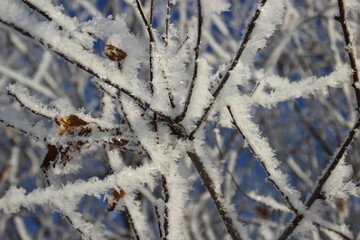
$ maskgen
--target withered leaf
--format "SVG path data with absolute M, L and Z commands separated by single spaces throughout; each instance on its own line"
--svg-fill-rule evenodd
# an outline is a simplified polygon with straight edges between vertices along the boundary
M 113 61 L 119 61 L 117 62 L 124 60 L 127 56 L 127 54 L 122 50 L 110 44 L 107 44 L 105 47 L 104 53 L 107 57 Z
M 47 170 L 48 170 L 51 164 L 51 163 L 55 162 L 56 159 L 59 153 L 57 147 L 54 145 L 48 144 L 47 147 L 48 150 L 46 155 L 42 163 L 41 168 L 45 174 Z
M 78 127 L 87 125 L 89 123 L 79 118 L 78 116 L 74 115 L 69 115 L 69 116 L 62 118 L 55 119 L 56 123 L 60 126 L 60 129 L 58 133 L 61 135 L 62 134 L 65 132 L 72 130 L 73 130 Z
M 109 143 L 110 148 L 111 150 L 117 148 L 121 147 L 129 143 L 129 141 L 125 139 L 117 140 L 115 139 Z
M 110 199 L 106 199 L 107 209 L 109 211 L 114 211 L 115 208 L 118 203 L 126 194 L 121 188 L 120 191 L 114 190 L 111 195 L 111 201 Z

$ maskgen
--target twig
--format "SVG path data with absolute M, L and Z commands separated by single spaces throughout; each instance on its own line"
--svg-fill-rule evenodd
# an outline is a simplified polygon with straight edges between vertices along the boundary
M 168 45 L 169 33 L 169 29 L 170 15 L 171 9 L 170 0 L 167 0 L 166 11 L 165 29 L 165 34 L 164 43 L 166 47 Z
M 152 26 L 154 17 L 154 0 L 151 0 L 150 5 L 150 26 Z
M 47 12 L 40 9 L 31 3 L 27 0 L 22 0 L 23 2 L 24 3 L 30 8 L 34 10 L 43 16 L 48 20 L 52 21 L 52 18 Z M 62 29 L 62 26 L 59 26 L 60 29 Z
M 193 152 L 188 151 L 187 153 L 198 172 L 207 190 L 210 194 L 221 217 L 225 225 L 228 232 L 232 238 L 234 240 L 241 240 L 242 238 L 238 230 L 235 226 L 233 222 L 233 220 L 229 214 L 222 197 L 220 193 L 215 190 L 216 187 L 214 183 L 205 168 L 202 161 L 194 150 Z
M 2 123 L 7 127 L 9 127 L 15 129 L 15 130 L 20 132 L 24 134 L 34 138 L 39 141 L 42 141 L 47 142 L 47 138 L 45 137 L 43 137 L 41 138 L 30 132 L 26 130 L 22 129 L 7 122 L 2 119 L 0 119 L 0 123 Z
M 357 105 L 356 111 L 360 112 L 360 86 L 356 86 L 360 83 L 358 68 L 357 70 L 356 55 L 353 46 L 353 42 L 351 36 L 346 16 L 344 2 L 343 0 L 338 0 L 339 15 L 334 18 L 340 23 L 343 31 L 344 38 L 346 45 L 345 50 L 347 51 L 351 67 L 353 71 L 353 86 L 355 90 Z
M 175 119 L 176 122 L 179 122 L 183 120 L 186 115 L 188 109 L 195 84 L 196 78 L 197 80 L 198 70 L 198 61 L 200 49 L 201 40 L 202 36 L 202 21 L 203 23 L 202 15 L 202 11 L 201 0 L 197 0 L 198 16 L 198 28 L 197 41 L 195 49 L 194 67 L 192 80 L 191 81 L 188 93 L 185 101 L 184 108 L 180 115 L 178 115 Z
M 61 25 L 58 21 L 54 20 L 52 16 L 45 10 L 38 7 L 40 6 L 36 6 L 28 0 L 22 0 L 24 4 L 28 5 L 27 6 L 35 11 L 47 19 L 47 20 L 56 22 L 58 26 L 58 29 L 61 30 L 65 29 L 69 30 L 69 31 L 71 35 L 72 31 L 70 31 L 68 27 Z M 95 39 L 98 38 L 93 32 L 86 32 L 86 34 L 92 38 L 93 40 L 97 40 Z M 84 49 L 89 50 L 88 48 L 82 45 Z M 69 17 L 65 17 L 63 18 L 67 18 Z
M 140 0 L 136 0 L 137 8 L 147 29 L 149 36 L 151 42 L 155 42 L 155 38 L 152 30 L 152 27 L 149 22 L 145 14 L 141 3 Z
M 162 227 L 161 223 L 161 219 L 159 211 L 159 209 L 155 204 L 154 208 L 155 214 L 156 215 L 158 224 L 156 225 L 158 225 L 158 229 L 160 238 L 161 239 L 163 240 L 164 238 Z
M 38 115 L 48 119 L 53 119 L 53 117 L 48 116 L 44 114 L 34 110 L 35 109 L 32 109 L 24 103 L 14 94 L 8 91 L 7 94 L 15 99 L 21 106 L 22 107 L 28 110 L 36 115 Z
M 255 158 L 259 161 L 260 165 L 262 166 L 268 177 L 268 181 L 272 183 L 273 185 L 278 191 L 282 196 L 287 203 L 289 207 L 290 210 L 297 215 L 298 214 L 299 214 L 297 209 L 295 208 L 293 204 L 290 200 L 289 196 L 283 192 L 283 191 L 279 186 L 273 179 L 266 165 L 265 164 L 264 160 L 260 158 L 258 153 L 256 152 L 251 143 L 248 142 L 248 146 L 250 150 L 253 154 Z M 243 132 L 236 121 L 229 105 L 227 108 L 230 114 L 232 121 L 232 123 L 234 126 L 239 132 L 246 141 L 247 139 L 243 133 Z
M 1 19 L 0 18 L 0 22 L 17 31 L 23 35 L 35 40 L 36 40 L 44 46 L 45 46 L 51 51 L 55 53 L 62 58 L 67 61 L 82 69 L 92 75 L 100 79 L 107 84 L 115 88 L 124 93 L 130 97 L 136 102 L 144 108 L 146 108 L 150 110 L 158 115 L 162 117 L 162 119 L 168 122 L 173 122 L 173 120 L 162 112 L 157 111 L 151 107 L 149 103 L 141 99 L 140 97 L 136 96 L 128 90 L 113 83 L 108 79 L 99 75 L 99 74 L 94 71 L 81 63 L 80 62 L 70 58 L 61 52 L 57 50 L 50 44 L 46 43 L 41 39 L 38 40 L 32 35 L 28 32 L 21 28 L 11 23 L 9 23 Z
M 351 143 L 353 142 L 354 138 L 360 127 L 360 117 L 349 132 L 345 140 L 342 144 L 338 151 L 334 154 L 333 159 L 328 165 L 325 171 L 322 175 L 318 180 L 316 185 L 313 191 L 308 199 L 304 205 L 309 209 L 313 204 L 316 200 L 322 197 L 322 190 L 326 182 L 329 178 L 334 170 L 338 165 L 340 161 L 344 156 Z M 293 232 L 304 218 L 304 214 L 300 214 L 295 216 L 279 238 L 279 240 L 286 240 Z
M 125 212 L 127 217 L 128 223 L 131 229 L 132 229 L 136 240 L 140 240 L 138 233 L 135 227 L 134 222 L 130 213 L 127 207 L 123 207 L 125 208 Z
M 352 240 L 352 238 L 350 238 L 343 233 L 340 232 L 336 230 L 322 225 L 316 222 L 313 222 L 314 225 L 320 228 L 322 228 L 335 233 L 341 237 L 346 240 Z
M 247 32 L 246 32 L 243 40 L 234 58 L 229 65 L 224 73 L 220 74 L 218 78 L 222 80 L 220 82 L 219 84 L 213 93 L 213 98 L 208 105 L 204 110 L 203 114 L 200 118 L 196 123 L 196 126 L 194 130 L 190 133 L 189 138 L 189 139 L 193 139 L 195 134 L 206 117 L 211 108 L 219 94 L 227 82 L 230 76 L 232 70 L 236 67 L 241 56 L 246 47 L 249 40 L 250 40 L 251 36 L 256 24 L 256 22 L 259 17 L 261 13 L 261 8 L 266 4 L 267 0 L 262 0 L 253 17 L 247 28 Z
M 188 34 L 185 39 L 178 48 L 176 52 L 175 51 L 176 55 L 182 47 L 183 47 L 185 43 L 189 38 Z
M 168 186 L 166 178 L 162 173 L 162 184 L 164 196 L 164 201 L 165 205 L 164 210 L 164 238 L 163 236 L 162 240 L 167 240 L 167 236 L 169 235 L 169 223 L 168 214 L 169 210 L 168 208 L 169 196 L 170 198 L 169 193 Z

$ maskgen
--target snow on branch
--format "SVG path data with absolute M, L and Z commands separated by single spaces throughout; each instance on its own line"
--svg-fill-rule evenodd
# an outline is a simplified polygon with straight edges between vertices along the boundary
M 229 104 L 228 109 L 231 116 L 232 122 L 234 126 L 246 140 L 247 144 L 261 165 L 264 169 L 267 175 L 269 180 L 279 192 L 287 203 L 290 209 L 295 213 L 304 208 L 304 207 L 300 199 L 300 193 L 290 185 L 289 180 L 289 176 L 285 173 L 279 169 L 280 162 L 275 158 L 275 152 L 270 146 L 267 140 L 262 136 L 258 126 L 251 121 L 251 117 L 248 109 L 244 108 L 237 107 L 232 104 Z M 246 126 L 246 128 L 240 127 L 241 126 Z
M 49 22 L 39 21 L 36 17 L 32 15 L 17 1 L 11 1 L 5 0 L 0 3 L 0 22 L 16 30 L 26 36 L 35 39 L 41 43 L 59 56 L 81 68 L 91 74 L 101 79 L 108 84 L 118 89 L 133 98 L 140 104 L 146 107 L 150 107 L 150 96 L 145 94 L 139 95 L 134 94 L 140 86 L 136 85 L 140 82 L 129 81 L 123 76 L 115 64 L 108 60 L 99 56 L 88 50 L 83 48 L 82 44 L 72 40 L 68 35 L 70 33 L 64 30 L 60 30 L 55 26 L 53 22 Z M 87 41 L 87 44 L 93 45 L 92 44 L 93 39 Z M 127 28 L 121 29 L 126 33 L 128 32 Z M 124 26 L 122 23 L 120 26 Z
M 254 106 L 259 105 L 270 108 L 281 102 L 293 100 L 297 98 L 307 98 L 314 94 L 314 96 L 321 95 L 327 95 L 330 88 L 339 88 L 343 86 L 347 83 L 349 83 L 349 79 L 351 75 L 351 69 L 347 64 L 330 73 L 328 76 L 317 78 L 312 77 L 295 82 L 291 82 L 287 79 L 282 78 L 278 76 L 263 72 L 258 71 L 255 76 L 260 80 L 259 85 L 251 96 L 247 100 L 247 96 L 241 97 L 243 101 L 247 102 Z
M 246 64 L 249 59 L 242 60 L 241 57 L 249 45 L 250 47 L 253 40 L 253 30 L 256 37 L 253 42 L 255 42 L 254 47 L 255 50 L 264 46 L 266 41 L 265 40 L 271 36 L 275 30 L 276 25 L 278 25 L 281 21 L 282 14 L 278 14 L 284 11 L 284 1 L 271 1 L 266 5 L 267 0 L 262 0 L 255 12 L 247 28 L 247 30 L 240 45 L 240 46 L 232 60 L 228 65 L 223 72 L 219 73 L 218 77 L 219 79 L 219 84 L 211 90 L 213 96 L 213 100 L 204 108 L 203 114 L 196 122 L 196 127 L 192 131 L 188 137 L 192 138 L 204 120 L 210 110 L 216 99 L 230 78 L 231 73 L 238 65 L 240 61 Z M 268 6 L 266 8 L 266 16 L 261 18 L 261 20 L 266 26 L 267 31 L 261 32 L 256 30 L 258 25 L 256 24 L 261 15 L 265 12 L 264 10 L 264 6 Z M 275 12 L 277 17 L 275 19 L 274 16 Z M 255 54 L 255 51 L 253 50 L 252 54 Z M 263 29 L 264 25 L 260 27 Z
M 109 190 L 116 189 L 120 187 L 126 192 L 130 193 L 145 184 L 150 187 L 154 187 L 154 177 L 157 173 L 156 167 L 151 164 L 142 164 L 144 165 L 135 169 L 127 168 L 122 171 L 109 176 L 103 180 L 97 178 L 93 178 L 87 181 L 79 180 L 73 183 L 69 183 L 61 187 L 52 186 L 42 189 L 37 189 L 30 193 L 26 193 L 25 189 L 14 187 L 9 189 L 6 193 L 0 200 L 0 210 L 7 214 L 13 214 L 19 212 L 21 206 L 30 209 L 37 205 L 44 206 L 49 206 L 57 210 L 58 208 L 67 210 L 64 203 L 76 206 L 78 204 L 82 197 L 86 195 L 98 198 Z
M 317 200 L 323 197 L 324 192 L 324 188 L 329 178 L 336 177 L 332 172 L 335 172 L 340 163 L 357 134 L 360 127 L 360 117 L 350 131 L 342 144 L 335 154 L 334 154 L 332 159 L 325 169 L 323 170 L 322 174 L 318 179 L 312 192 L 307 199 L 305 203 L 306 208 L 309 209 L 315 202 Z M 293 232 L 304 218 L 307 215 L 302 214 L 298 214 L 300 215 L 295 216 L 284 231 L 279 238 L 279 240 L 286 240 Z M 359 189 L 353 189 L 353 194 L 359 195 Z M 348 176 L 348 174 L 346 173 L 341 176 Z M 345 180 L 341 179 L 341 183 Z

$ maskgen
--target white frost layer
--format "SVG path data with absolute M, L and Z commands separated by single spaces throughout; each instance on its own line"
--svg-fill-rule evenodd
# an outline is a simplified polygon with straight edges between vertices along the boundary
M 131 192 L 136 190 L 138 186 L 142 186 L 145 184 L 151 188 L 155 186 L 154 177 L 157 173 L 156 169 L 153 165 L 144 163 L 142 166 L 135 169 L 127 168 L 120 172 L 109 176 L 103 180 L 97 178 L 93 178 L 87 181 L 80 180 L 73 183 L 69 183 L 61 187 L 56 187 L 52 186 L 41 189 L 37 189 L 27 194 L 24 188 L 11 187 L 0 200 L 0 210 L 8 214 L 13 214 L 19 212 L 21 207 L 29 208 L 30 209 L 37 205 L 46 206 L 54 206 L 66 210 L 66 204 L 78 204 L 83 196 L 86 195 L 93 196 L 98 198 L 109 190 L 121 188 L 126 192 Z
M 266 46 L 266 42 L 272 35 L 275 31 L 277 26 L 282 23 L 283 17 L 285 11 L 285 7 L 284 0 L 268 0 L 265 5 L 265 6 L 260 8 L 261 13 L 259 17 L 256 22 L 255 28 L 252 33 L 251 38 L 248 43 L 241 57 L 241 60 L 244 65 L 252 65 L 253 60 L 257 50 L 262 48 Z
M 289 208 L 285 205 L 280 203 L 271 197 L 269 196 L 263 196 L 258 194 L 253 191 L 247 194 L 249 197 L 263 204 L 272 208 L 272 209 L 279 210 L 281 211 L 290 213 L 291 212 Z
M 258 71 L 256 75 L 257 79 L 261 79 L 260 84 L 252 96 L 251 96 L 245 101 L 254 106 L 259 105 L 269 108 L 271 108 L 278 103 L 291 100 L 298 98 L 307 98 L 313 95 L 323 96 L 328 94 L 329 88 L 338 88 L 349 82 L 351 71 L 350 67 L 347 65 L 343 65 L 328 75 L 328 76 L 317 78 L 312 77 L 295 82 L 290 82 L 288 79 L 260 71 Z M 272 89 L 270 93 L 263 92 L 267 88 Z

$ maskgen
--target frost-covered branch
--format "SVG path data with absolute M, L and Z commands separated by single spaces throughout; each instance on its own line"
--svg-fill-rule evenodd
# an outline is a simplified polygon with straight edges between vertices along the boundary
M 200 118 L 201 119 L 197 120 L 195 129 L 190 133 L 189 138 L 193 138 L 194 135 L 204 120 L 210 110 L 216 99 L 227 82 L 231 74 L 231 72 L 238 64 L 241 56 L 247 46 L 248 43 L 251 38 L 252 33 L 255 28 L 257 19 L 258 19 L 261 13 L 261 8 L 266 4 L 267 0 L 262 0 L 259 6 L 256 10 L 253 17 L 248 26 L 246 32 L 238 50 L 235 55 L 231 62 L 228 66 L 225 71 L 218 76 L 220 82 L 216 88 L 212 91 L 213 99 L 209 104 L 204 110 L 204 112 Z
M 204 164 L 195 151 L 191 152 L 186 152 L 192 161 L 200 176 L 207 190 L 210 194 L 224 223 L 226 227 L 228 232 L 233 240 L 247 239 L 247 236 L 245 234 L 244 229 L 239 229 L 239 228 L 234 221 L 236 220 L 231 217 L 229 210 L 226 206 L 222 196 L 220 192 L 216 191 L 217 188 L 209 175 L 205 169 Z
M 354 95 L 348 80 L 352 79 L 357 93 L 356 70 L 347 55 L 354 59 L 359 46 L 359 2 L 349 0 L 337 20 L 346 25 L 344 34 L 332 15 L 343 6 L 328 1 L 240 0 L 163 0 L 60 1 L 56 0 L 0 0 L 0 105 L 0 216 L 0 238 L 95 239 L 174 239 L 178 240 L 201 239 L 276 239 L 283 233 L 283 238 L 309 238 L 354 239 L 360 231 L 357 223 L 360 193 L 358 164 L 359 148 L 347 150 L 360 128 L 360 121 L 353 110 Z M 345 38 L 347 54 L 343 54 L 341 45 Z M 9 224 L 16 227 L 3 231 Z M 329 153 L 335 153 L 333 157 L 329 162 Z M 340 148 L 335 149 L 347 135 Z
M 339 16 L 334 17 L 341 25 L 345 42 L 346 46 L 345 47 L 353 73 L 352 72 L 353 82 L 353 86 L 355 90 L 357 105 L 357 111 L 360 111 L 360 85 L 359 87 L 360 82 L 359 73 L 357 65 L 357 61 L 354 47 L 354 43 L 352 39 L 352 37 L 349 26 L 345 11 L 345 5 L 343 0 L 337 0 L 339 12 Z
M 265 152 L 270 153 L 273 151 L 262 139 L 257 137 L 254 133 L 251 134 L 249 130 L 246 134 L 241 130 L 240 126 L 243 122 L 238 123 L 235 119 L 235 117 L 232 111 L 230 106 L 226 106 L 229 112 L 234 126 L 239 132 L 248 144 L 248 146 L 253 154 L 259 161 L 261 165 L 264 169 L 268 177 L 268 181 L 271 182 L 281 195 L 288 205 L 290 210 L 297 215 L 299 210 L 298 207 L 299 203 L 294 202 L 300 200 L 296 198 L 296 192 L 292 193 L 291 188 L 286 182 L 280 182 L 285 179 L 280 175 L 282 175 L 276 167 L 277 164 L 275 159 L 270 159 L 267 157 Z M 260 144 L 261 146 L 262 149 L 259 148 Z M 263 142 L 263 145 L 260 143 Z M 255 133 L 257 132 L 253 130 Z
M 202 13 L 202 5 L 201 0 L 197 0 L 197 9 L 198 13 L 197 20 L 198 20 L 197 24 L 197 37 L 196 46 L 194 50 L 195 51 L 194 60 L 194 64 L 193 75 L 190 84 L 189 88 L 184 105 L 183 111 L 182 111 L 180 115 L 175 118 L 175 121 L 178 122 L 182 121 L 186 115 L 190 103 L 194 88 L 196 80 L 198 76 L 198 62 L 200 51 L 200 46 L 202 38 L 202 24 L 203 20 Z
M 332 159 L 317 181 L 316 185 L 311 194 L 308 198 L 305 203 L 306 208 L 308 209 L 314 204 L 316 200 L 323 198 L 323 190 L 324 186 L 338 165 L 340 161 L 344 158 L 347 151 L 350 145 L 354 140 L 360 127 L 360 117 L 348 134 L 344 141 L 341 145 L 337 152 L 334 154 Z M 284 231 L 279 238 L 279 240 L 286 240 L 293 232 L 297 228 L 301 221 L 305 218 L 304 214 L 300 213 L 292 219 L 288 226 Z

